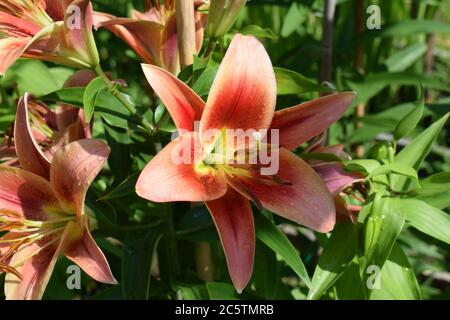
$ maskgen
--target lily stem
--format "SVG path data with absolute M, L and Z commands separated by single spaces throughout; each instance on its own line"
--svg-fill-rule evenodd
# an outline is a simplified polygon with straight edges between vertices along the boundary
M 148 130 L 150 134 L 156 133 L 155 127 L 141 114 L 137 111 L 133 103 L 127 100 L 125 96 L 118 90 L 116 86 L 109 78 L 102 69 L 100 65 L 97 65 L 94 69 L 97 75 L 101 77 L 104 81 L 109 91 L 133 116 L 137 118 L 138 122 L 142 125 L 142 127 Z

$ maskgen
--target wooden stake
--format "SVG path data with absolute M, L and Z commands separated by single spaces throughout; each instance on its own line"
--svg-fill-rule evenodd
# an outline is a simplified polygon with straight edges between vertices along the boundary
M 181 69 L 189 65 L 193 64 L 193 58 L 195 51 L 196 42 L 195 33 L 194 1 L 189 0 L 177 0 L 176 3 L 177 31 L 178 35 L 179 52 Z

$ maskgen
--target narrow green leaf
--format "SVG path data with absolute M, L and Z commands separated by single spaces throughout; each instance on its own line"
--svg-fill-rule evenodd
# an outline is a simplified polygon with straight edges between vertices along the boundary
M 311 300 L 319 299 L 342 275 L 355 256 L 356 256 L 358 239 L 357 234 L 357 226 L 349 222 L 344 222 L 336 225 L 329 240 L 320 257 L 314 273 L 310 290 L 308 294 L 308 299 Z
M 379 289 L 375 286 L 371 291 L 370 300 L 418 300 L 422 299 L 421 292 L 416 277 L 407 257 L 399 245 L 395 244 L 392 249 L 390 254 L 379 275 Z M 376 274 L 373 274 L 376 285 Z
M 339 300 L 359 300 L 366 299 L 366 292 L 363 286 L 363 282 L 360 275 L 360 269 L 358 264 L 354 260 L 345 271 L 342 276 L 338 279 L 335 285 L 336 293 L 336 298 Z
M 422 201 L 414 199 L 397 199 L 398 205 L 402 207 L 405 213 L 406 219 L 409 224 L 420 231 L 430 236 L 447 243 L 450 244 L 450 215 Z
M 162 226 L 145 233 L 129 233 L 124 240 L 124 247 L 122 263 L 122 270 L 121 285 L 123 289 L 123 294 L 126 299 L 148 299 L 149 297 L 152 264 L 155 250 L 163 234 Z
M 397 52 L 393 55 L 386 59 L 385 64 L 390 72 L 400 72 L 405 70 L 415 63 L 419 58 L 423 56 L 426 51 L 427 47 L 425 43 L 415 43 Z
M 419 195 L 413 197 L 413 199 L 419 200 L 425 202 L 430 205 L 436 208 L 440 209 L 444 209 L 450 207 L 450 191 L 446 192 L 445 192 L 433 194 L 420 194 L 419 192 Z
M 423 87 L 420 87 L 420 97 L 416 107 L 403 118 L 398 124 L 394 132 L 394 137 L 396 141 L 407 135 L 417 126 L 422 117 L 424 109 L 425 102 L 424 93 Z
M 101 200 L 107 200 L 119 198 L 127 195 L 134 192 L 135 190 L 135 185 L 138 178 L 139 173 L 135 173 L 119 184 L 118 186 L 108 193 L 100 198 L 98 199 Z
M 240 31 L 240 32 L 245 35 L 252 35 L 259 38 L 278 39 L 278 37 L 271 29 L 267 28 L 263 28 L 257 25 L 249 25 L 245 27 Z
M 90 122 L 92 118 L 99 94 L 107 87 L 102 77 L 98 77 L 93 79 L 86 88 L 84 92 L 83 99 L 83 104 L 86 120 L 86 122 Z
M 412 167 L 417 170 L 419 169 L 423 161 L 429 153 L 433 144 L 446 122 L 449 116 L 447 113 L 446 115 L 433 124 L 419 135 L 408 145 L 398 153 L 395 157 L 394 163 L 404 164 Z M 404 190 L 408 186 L 408 182 L 405 177 L 396 176 L 392 178 L 393 185 L 395 190 Z
M 320 92 L 329 93 L 333 91 L 329 88 L 325 86 L 318 84 L 315 82 L 296 72 L 278 67 L 274 67 L 275 75 L 276 75 L 278 95 L 288 95 L 293 94 L 297 95 L 302 93 L 313 92 Z
M 310 286 L 310 279 L 298 252 L 285 235 L 267 218 L 261 214 L 257 214 L 255 217 L 255 221 L 256 237 L 278 254 L 296 273 L 305 283 L 308 286 Z
M 405 214 L 401 205 L 397 198 L 383 197 L 385 198 L 375 199 L 372 207 L 372 211 L 365 221 L 363 236 L 364 242 L 364 262 L 363 267 L 364 269 L 370 266 L 376 266 L 381 269 L 385 262 L 389 254 L 403 227 L 405 220 Z
M 390 163 L 381 166 L 372 171 L 370 174 L 367 178 L 368 179 L 372 178 L 379 175 L 394 174 L 395 174 L 407 177 L 411 179 L 416 182 L 417 186 L 420 186 L 420 183 L 418 177 L 417 171 L 413 168 L 407 165 L 408 164 L 396 163 Z
M 422 187 L 420 191 L 419 190 L 419 195 L 425 195 L 441 193 L 450 191 L 450 170 L 445 172 L 440 172 L 430 176 L 421 181 L 421 185 Z
M 227 283 L 211 282 L 206 284 L 206 287 L 209 294 L 211 300 L 239 300 L 236 296 L 236 292 L 234 286 Z

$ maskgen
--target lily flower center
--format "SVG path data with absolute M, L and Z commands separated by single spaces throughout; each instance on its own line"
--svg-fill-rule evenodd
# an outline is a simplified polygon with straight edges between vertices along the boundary
M 22 277 L 16 269 L 27 261 L 38 254 L 47 249 L 58 244 L 68 223 L 72 221 L 76 221 L 76 216 L 72 214 L 49 212 L 48 219 L 29 219 L 22 216 L 16 212 L 8 210 L 0 210 L 0 232 L 9 232 L 0 239 L 0 248 L 7 248 L 7 252 L 3 252 L 0 256 L 0 272 L 12 273 L 21 279 Z M 36 248 L 32 253 L 25 256 L 23 261 L 15 261 L 15 265 L 10 265 L 9 261 L 13 255 L 27 248 L 33 244 L 37 244 Z

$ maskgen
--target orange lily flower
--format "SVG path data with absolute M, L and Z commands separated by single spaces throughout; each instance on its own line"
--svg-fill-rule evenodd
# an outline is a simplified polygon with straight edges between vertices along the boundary
M 29 94 L 25 94 L 19 101 L 17 108 L 14 130 L 14 146 L 17 157 L 24 159 L 21 163 L 22 168 L 45 178 L 49 177 L 49 169 L 54 153 L 63 146 L 71 142 L 82 139 L 91 137 L 91 129 L 89 125 L 85 123 L 83 111 L 63 104 L 58 105 L 55 113 L 44 105 L 35 101 Z M 69 78 L 67 85 L 74 81 L 77 82 L 75 78 Z M 33 153 L 33 159 L 29 156 Z M 75 75 L 79 78 L 79 73 Z
M 180 66 L 178 46 L 175 4 L 173 0 L 166 0 L 163 4 L 159 4 L 159 0 L 146 12 L 140 12 L 133 9 L 131 18 L 119 18 L 105 13 L 95 12 L 94 17 L 96 27 L 102 27 L 106 28 L 115 34 L 127 43 L 141 58 L 146 63 L 157 65 L 165 69 L 174 74 L 178 74 L 180 70 Z M 196 10 L 195 14 L 196 42 L 197 53 L 201 50 L 206 22 L 206 15 L 200 11 L 200 7 L 204 4 L 204 1 L 191 0 L 194 1 Z
M 89 209 L 84 206 L 85 195 L 90 185 L 103 166 L 110 152 L 109 147 L 102 142 L 94 139 L 84 139 L 69 143 L 71 139 L 83 138 L 87 135 L 78 117 L 69 122 L 66 114 L 58 120 L 58 114 L 48 114 L 44 126 L 48 124 L 54 127 L 64 124 L 66 129 L 64 135 L 68 139 L 60 139 L 48 148 L 43 148 L 39 143 L 39 129 L 35 129 L 39 121 L 30 121 L 30 111 L 35 103 L 27 93 L 18 103 L 14 132 L 15 151 L 20 167 L 16 168 L 0 164 L 0 231 L 8 231 L 0 239 L 0 271 L 7 272 L 5 284 L 5 292 L 7 299 L 40 299 L 49 280 L 58 256 L 62 253 L 81 267 L 85 272 L 98 281 L 112 284 L 116 283 L 105 257 L 92 238 L 90 231 L 96 227 L 96 221 Z M 68 81 L 67 85 L 76 84 L 84 78 L 79 75 Z
M 206 103 L 185 84 L 163 69 L 150 65 L 143 65 L 144 72 L 150 84 L 167 108 L 180 132 L 189 131 L 170 143 L 152 159 L 142 172 L 136 185 L 136 193 L 146 199 L 156 202 L 180 201 L 205 202 L 213 218 L 223 246 L 231 278 L 236 289 L 240 292 L 245 288 L 252 274 L 254 257 L 255 237 L 253 215 L 249 200 L 281 216 L 320 232 L 327 232 L 333 229 L 335 222 L 335 208 L 332 197 L 324 183 L 314 170 L 291 151 L 325 130 L 340 117 L 351 104 L 355 94 L 350 92 L 331 95 L 276 112 L 276 79 L 270 59 L 262 44 L 255 38 L 238 34 L 233 39 L 215 78 Z M 220 139 L 220 134 L 207 136 L 208 129 L 218 129 L 219 133 L 226 129 L 275 129 L 279 130 L 279 146 L 271 145 L 268 149 L 279 154 L 279 171 L 271 176 L 263 175 L 257 170 L 264 166 L 263 163 L 240 165 L 205 162 L 205 155 L 214 158 L 214 147 Z M 178 163 L 173 161 L 173 156 L 183 153 L 193 146 L 201 146 L 191 152 L 192 163 Z M 194 121 L 200 121 L 200 133 L 194 132 Z
M 5 283 L 5 294 L 7 299 L 41 299 L 54 267 L 59 254 L 63 254 L 78 265 L 89 275 L 97 281 L 110 284 L 117 283 L 112 274 L 105 256 L 95 242 L 89 231 L 97 224 L 84 204 L 86 192 L 108 157 L 110 148 L 102 142 L 91 138 L 71 143 L 61 148 L 54 154 L 50 167 L 48 180 L 27 170 L 0 165 L 0 229 L 8 232 L 0 238 L 0 271 L 7 272 Z M 20 164 L 25 164 L 35 159 L 35 155 L 31 152 L 28 158 L 23 153 L 19 158 Z
M 99 65 L 99 59 L 92 31 L 92 5 L 88 0 L 2 0 L 0 4 L 0 75 L 4 74 L 13 63 L 20 57 L 33 58 L 58 63 L 77 68 L 90 68 Z

